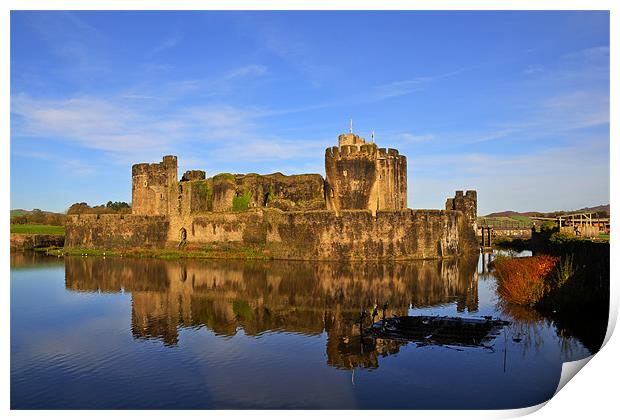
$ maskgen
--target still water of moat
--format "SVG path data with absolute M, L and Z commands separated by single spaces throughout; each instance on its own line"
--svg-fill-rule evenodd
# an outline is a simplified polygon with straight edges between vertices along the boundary
M 361 263 L 344 264 L 271 261 L 170 261 L 143 259 L 81 257 L 53 258 L 37 254 L 11 254 L 11 408 L 384 408 L 519 408 L 549 400 L 558 385 L 562 362 L 588 357 L 592 352 L 573 333 L 533 310 L 502 305 L 495 294 L 495 280 L 485 267 L 489 255 L 459 261 L 423 261 L 393 264 Z M 361 346 L 356 323 L 362 306 L 370 308 L 375 301 L 388 303 L 388 315 L 496 316 L 511 322 L 487 347 L 440 346 L 381 340 Z

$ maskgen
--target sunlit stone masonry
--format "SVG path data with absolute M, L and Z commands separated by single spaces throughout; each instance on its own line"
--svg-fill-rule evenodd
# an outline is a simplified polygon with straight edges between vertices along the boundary
M 134 164 L 132 168 L 132 215 L 72 215 L 67 217 L 65 247 L 72 248 L 126 249 L 139 248 L 162 248 L 196 250 L 212 245 L 231 250 L 251 247 L 263 256 L 282 259 L 324 260 L 381 259 L 419 259 L 452 257 L 469 253 L 476 249 L 475 234 L 477 196 L 475 191 L 457 191 L 454 198 L 448 199 L 445 210 L 407 209 L 407 159 L 395 149 L 384 149 L 351 132 L 339 136 L 337 146 L 327 148 L 325 152 L 325 178 L 319 174 L 284 175 L 280 172 L 266 175 L 221 173 L 208 178 L 203 170 L 189 170 L 178 179 L 177 156 L 164 156 L 162 162 Z

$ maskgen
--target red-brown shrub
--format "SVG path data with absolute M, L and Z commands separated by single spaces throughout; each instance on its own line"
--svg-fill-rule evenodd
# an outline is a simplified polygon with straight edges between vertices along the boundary
M 523 305 L 533 305 L 540 301 L 551 288 L 551 283 L 545 279 L 554 268 L 559 260 L 559 258 L 546 255 L 517 258 L 498 258 L 494 263 L 495 271 L 498 282 L 498 294 L 508 302 Z

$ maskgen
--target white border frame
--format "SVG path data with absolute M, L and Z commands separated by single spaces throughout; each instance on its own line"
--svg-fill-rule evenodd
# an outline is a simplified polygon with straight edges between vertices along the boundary
M 502 1 L 478 0 L 394 1 L 379 3 L 369 1 L 307 0 L 296 1 L 268 0 L 257 1 L 241 0 L 210 2 L 194 0 L 161 1 L 120 0 L 58 1 L 32 0 L 6 0 L 1 3 L 0 24 L 1 41 L 0 58 L 1 101 L 0 128 L 2 147 L 0 168 L 5 192 L 1 200 L 5 218 L 10 209 L 10 91 L 10 10 L 139 10 L 144 9 L 171 10 L 342 10 L 354 8 L 362 10 L 600 10 L 610 10 L 610 83 L 611 91 L 610 114 L 610 137 L 617 140 L 610 144 L 611 217 L 615 222 L 617 215 L 615 199 L 618 191 L 618 171 L 614 164 L 618 162 L 617 128 L 618 112 L 618 87 L 613 75 L 618 74 L 618 51 L 616 44 L 618 33 L 618 1 L 591 0 L 587 2 L 542 0 Z M 610 339 L 617 318 L 618 302 L 617 272 L 618 250 L 612 242 L 611 297 L 610 320 L 604 348 L 592 358 L 577 380 L 573 380 L 546 404 L 517 410 L 489 411 L 401 411 L 377 412 L 360 410 L 356 412 L 338 411 L 224 411 L 212 412 L 220 418 L 247 416 L 259 419 L 287 418 L 293 416 L 299 419 L 312 419 L 316 416 L 355 416 L 369 419 L 384 415 L 407 416 L 430 418 L 498 418 L 519 416 L 535 412 L 536 418 L 608 418 L 616 409 L 619 347 L 617 337 Z M 0 252 L 4 268 L 2 328 L 2 398 L 4 410 L 10 411 L 10 332 L 10 302 L 9 225 L 5 222 L 2 226 L 3 243 Z M 132 417 L 167 418 L 173 414 L 199 418 L 212 413 L 189 411 L 125 411 L 110 413 L 103 411 L 45 411 L 45 417 L 60 418 L 80 418 L 86 415 L 93 418 L 105 418 L 111 415 Z M 37 417 L 44 413 L 29 411 L 11 411 L 9 415 L 20 418 Z M 543 410 L 536 411 L 547 404 Z

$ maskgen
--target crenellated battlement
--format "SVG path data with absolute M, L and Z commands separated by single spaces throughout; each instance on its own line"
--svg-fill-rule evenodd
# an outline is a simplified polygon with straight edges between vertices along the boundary
M 454 210 L 463 212 L 467 223 L 473 230 L 475 233 L 477 226 L 477 192 L 474 190 L 467 190 L 465 193 L 461 190 L 457 190 L 454 197 L 446 199 L 446 210 Z
M 152 165 L 156 165 L 159 166 L 159 164 L 139 163 L 140 164 L 136 164 L 132 165 L 132 176 L 134 176 L 147 173 L 148 171 L 149 173 L 151 169 L 150 169 Z
M 144 163 L 134 164 L 132 167 L 132 176 L 152 174 L 158 172 L 165 172 L 165 167 L 162 161 L 159 163 Z
M 361 145 L 365 144 L 365 139 L 355 134 L 351 133 L 345 133 L 347 134 L 343 134 L 339 135 L 338 139 L 338 143 L 340 147 L 350 145 Z
M 140 163 L 132 166 L 132 213 L 138 215 L 166 215 L 170 213 L 170 208 L 168 207 L 170 195 L 170 189 L 174 188 L 177 181 L 178 171 L 176 156 L 169 155 L 163 157 L 162 161 L 158 163 Z
M 373 142 L 367 144 L 363 138 L 352 133 L 339 135 L 339 146 L 327 148 L 325 154 L 326 176 L 326 198 L 329 209 L 337 211 L 348 209 L 367 209 L 375 213 L 379 210 L 399 210 L 407 207 L 407 200 L 406 157 L 400 155 L 398 149 L 388 148 L 380 148 Z
M 467 190 L 465 196 L 471 200 L 473 200 L 477 201 L 477 191 L 473 190 Z
M 365 144 L 334 146 L 326 148 L 325 152 L 325 156 L 333 159 L 348 158 L 354 158 L 362 156 L 367 156 L 373 159 L 401 158 L 405 158 L 405 155 L 400 155 L 398 149 L 388 148 L 379 148 L 375 143 L 365 143 Z
M 177 156 L 168 155 L 163 157 L 162 162 L 156 163 L 140 163 L 132 165 L 132 176 L 150 174 L 160 172 L 166 172 L 170 170 L 177 170 Z
M 183 175 L 181 179 L 181 182 L 191 181 L 204 180 L 206 179 L 206 172 L 202 170 L 187 170 Z

